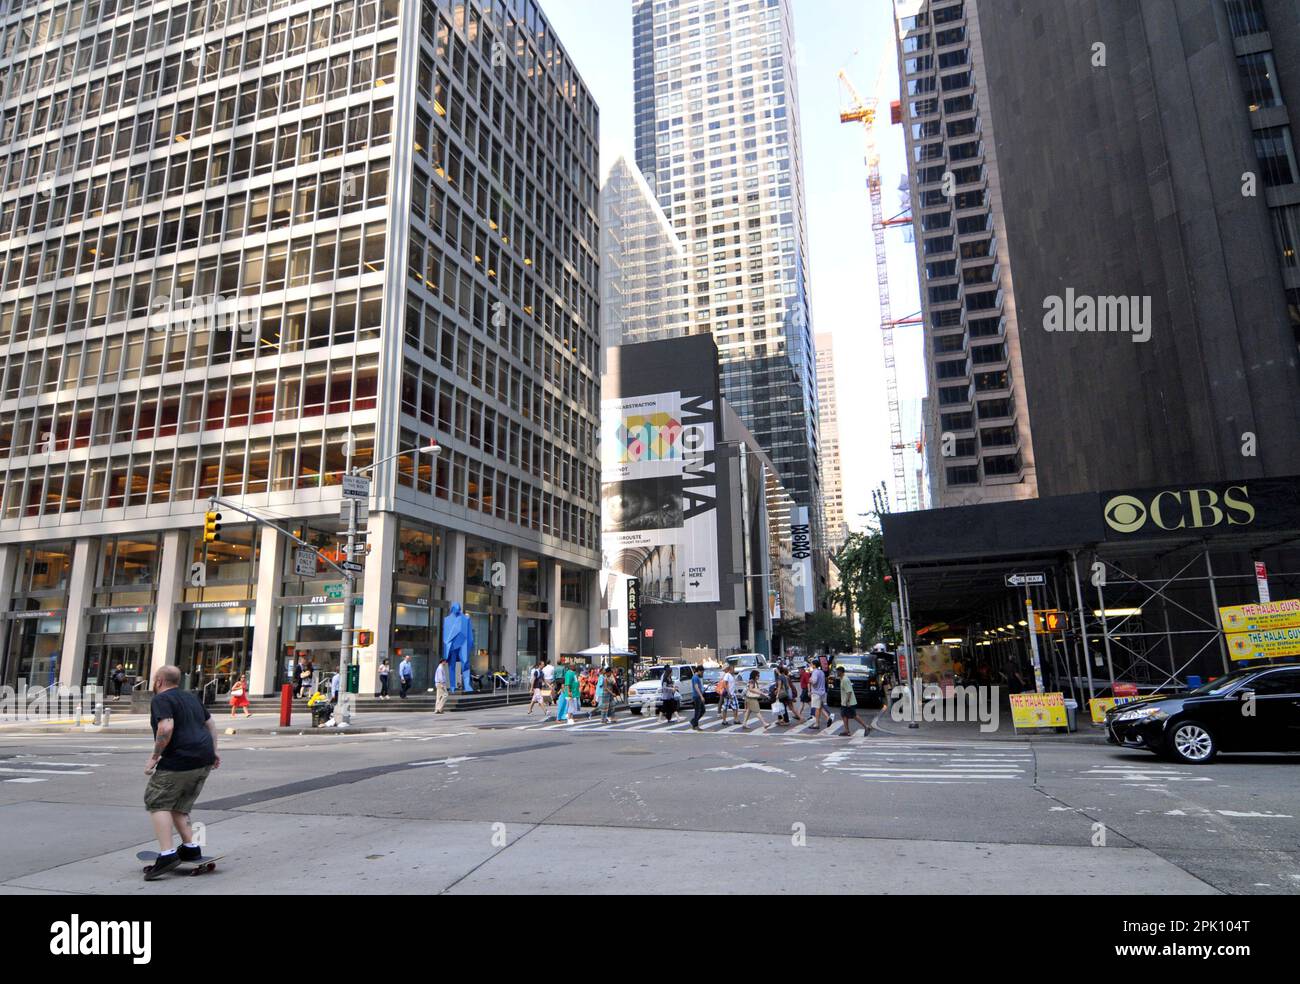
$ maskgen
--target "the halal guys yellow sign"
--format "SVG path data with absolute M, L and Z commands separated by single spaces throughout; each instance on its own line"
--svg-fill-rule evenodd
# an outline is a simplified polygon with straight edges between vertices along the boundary
M 1165 490 L 1141 495 L 1117 494 L 1110 497 L 1103 506 L 1103 518 L 1110 529 L 1121 534 L 1149 533 L 1157 531 L 1170 532 L 1251 525 L 1256 517 L 1256 510 L 1250 501 L 1248 486 L 1240 483 L 1221 490 L 1204 487 Z

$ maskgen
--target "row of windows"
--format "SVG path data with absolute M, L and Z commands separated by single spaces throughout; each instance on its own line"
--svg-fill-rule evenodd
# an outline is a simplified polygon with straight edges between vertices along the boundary
M 1020 453 L 1002 456 L 990 456 L 983 458 L 981 463 L 977 465 L 947 467 L 946 472 L 947 486 L 979 485 L 981 468 L 987 477 L 1019 475 L 1023 467 Z
M 169 450 L 150 450 L 124 455 L 9 470 L 6 474 L 3 515 L 5 519 L 200 500 L 219 495 L 228 497 L 338 485 L 347 465 L 348 429 L 325 432 L 306 432 Z M 371 461 L 373 435 L 358 427 L 354 451 L 353 466 Z
M 48 285 L 89 272 L 110 273 L 115 267 L 148 260 L 134 280 L 141 291 L 153 280 L 152 298 L 169 298 L 195 272 L 197 277 L 183 294 L 258 294 L 382 270 L 384 259 L 384 223 L 375 223 L 319 233 L 293 237 L 277 236 L 263 248 L 266 230 L 287 229 L 297 208 L 310 209 L 308 221 L 315 216 L 314 208 L 323 198 L 315 176 L 298 182 L 296 195 L 293 181 L 226 199 L 208 199 L 184 208 L 121 223 L 113 223 L 78 234 L 33 241 L 27 249 L 0 250 L 0 271 L 11 286 Z M 344 213 L 360 209 L 370 200 L 380 207 L 386 200 L 387 161 L 372 165 L 369 177 L 377 191 L 344 204 Z M 228 246 L 245 235 L 261 236 L 255 245 L 247 245 L 172 265 L 173 254 L 218 241 Z M 349 181 L 349 172 L 334 172 L 324 185 L 337 192 L 340 181 Z M 131 315 L 140 317 L 151 301 L 141 294 L 144 309 Z M 96 282 L 95 290 L 107 290 L 107 280 Z M 166 281 L 174 281 L 175 290 L 163 289 Z M 31 305 L 30 293 L 21 303 Z M 355 172 L 366 178 L 364 167 Z
M 1 138 L 6 141 L 68 130 L 65 137 L 32 147 L 26 158 L 25 179 L 63 174 L 177 143 L 185 143 L 235 127 L 242 127 L 356 94 L 367 93 L 394 82 L 395 44 L 391 43 L 375 48 L 359 49 L 281 73 L 178 100 L 160 96 L 155 80 L 130 72 L 109 79 L 106 87 L 92 83 L 62 92 L 6 114 Z M 128 115 L 118 112 L 136 103 L 143 91 L 145 103 Z M 101 113 L 115 117 L 93 125 Z M 11 167 L 8 186 L 13 187 L 15 170 Z
M 76 30 L 54 31 L 42 37 L 39 30 L 27 30 L 27 22 L 15 25 L 5 34 L 3 57 L 13 59 L 15 68 L 5 79 L 0 99 L 5 102 L 37 92 L 51 84 L 94 76 L 100 71 L 199 36 L 217 25 L 207 23 L 205 2 L 178 5 L 155 13 L 151 19 L 143 8 L 134 20 L 110 27 L 106 15 L 97 32 L 78 36 Z M 237 29 L 185 51 L 178 61 L 190 66 L 188 81 L 206 81 L 222 73 L 236 73 L 333 44 L 395 24 L 399 3 L 393 0 L 346 0 L 318 7 L 309 13 L 305 12 L 242 32 Z M 239 14 L 247 4 L 218 2 L 215 7 L 223 21 L 226 10 Z M 47 41 L 67 37 L 62 45 L 55 44 L 24 58 Z M 161 58 L 146 63 L 150 69 L 162 64 Z M 152 95 L 161 91 L 155 86 L 144 90 Z M 175 88 L 162 88 L 164 96 Z M 100 85 L 104 76 L 94 79 Z
M 232 428 L 375 409 L 377 393 L 377 357 L 372 355 L 304 366 L 284 366 L 258 372 L 195 380 L 122 394 L 114 391 L 36 408 L 21 409 L 0 420 L 0 458 L 19 457 L 29 454 L 59 454 L 73 449 L 133 441 L 145 442 L 192 433 L 222 431 Z
M 0 158 L 0 170 L 7 169 L 9 188 L 32 183 L 32 191 L 7 202 L 0 214 L 0 235 L 42 234 L 61 225 L 109 216 L 120 210 L 161 203 L 166 198 L 179 196 L 319 162 L 346 153 L 366 151 L 371 160 L 390 138 L 392 100 L 381 100 L 331 112 L 311 115 L 290 123 L 231 139 L 221 138 L 191 151 L 188 141 L 165 140 L 159 145 L 171 148 L 171 156 L 125 166 L 142 132 L 147 145 L 153 122 L 147 117 L 136 121 L 136 143 L 132 144 L 132 121 L 128 119 L 71 137 L 58 144 L 15 150 L 6 163 Z M 73 182 L 62 183 L 57 178 L 64 161 L 93 147 L 97 161 L 118 161 L 124 166 Z M 367 190 L 357 185 L 358 177 L 351 172 L 346 185 L 321 207 L 352 201 Z M 323 169 L 322 183 L 330 177 L 329 169 Z
M 282 303 L 273 297 L 261 302 L 216 297 L 217 286 L 227 287 L 239 273 L 274 283 L 287 259 L 291 278 L 296 282 L 309 274 L 313 261 L 321 274 L 338 275 L 341 266 L 352 276 L 363 270 L 368 276 L 382 267 L 383 237 L 379 233 L 362 238 L 345 230 L 340 240 L 331 232 L 294 240 L 285 251 L 274 245 L 267 248 L 265 263 L 260 249 L 242 257 L 232 253 L 221 267 L 217 257 L 100 282 L 0 304 L 0 341 L 20 342 L 49 333 L 70 334 L 85 329 L 117 330 L 132 321 L 151 319 L 150 355 L 143 364 L 145 373 L 220 363 L 234 341 L 236 359 L 346 343 L 375 336 L 380 324 L 382 288 L 360 288 L 338 280 L 328 294 L 294 298 Z M 24 358 L 23 351 L 9 352 L 8 386 L 14 384 L 13 366 Z M 121 334 L 105 339 L 106 351 L 122 345 Z M 143 344 L 144 328 L 141 324 L 128 345 Z M 36 365 L 41 351 L 26 352 L 28 365 Z M 116 370 L 108 367 L 103 382 L 118 381 Z M 49 385 L 61 377 L 47 372 L 43 381 Z M 83 383 L 96 379 L 88 363 Z M 37 381 L 29 372 L 24 396 Z M 188 336 L 194 339 L 188 347 L 184 337 L 173 337 L 164 344 L 162 336 Z M 360 271 L 349 265 L 360 259 Z M 141 368 L 126 362 L 127 371 Z M 135 378 L 133 372 L 120 380 Z M 332 266 L 322 265 L 332 257 Z

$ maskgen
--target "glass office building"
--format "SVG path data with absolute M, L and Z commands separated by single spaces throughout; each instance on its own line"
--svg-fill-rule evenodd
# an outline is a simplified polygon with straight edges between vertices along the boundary
M 816 367 L 809 311 L 807 237 L 792 10 L 788 0 L 635 0 L 633 5 L 636 159 L 686 250 L 689 275 L 687 311 L 691 332 L 712 332 L 721 356 L 723 395 L 772 460 L 795 503 L 812 509 L 815 540 L 821 543 Z M 819 549 L 818 572 L 826 586 Z
M 202 513 L 215 495 L 271 517 L 340 560 L 340 484 L 344 471 L 398 456 L 374 469 L 357 625 L 375 632 L 376 644 L 361 653 L 364 692 L 380 657 L 413 656 L 420 684 L 430 679 L 444 610 L 459 601 L 475 620 L 475 669 L 515 665 L 587 644 L 599 554 L 596 430 L 598 423 L 597 108 L 535 2 L 201 0 L 149 2 L 8 3 L 0 17 L 0 424 L 0 594 L 4 595 L 3 680 L 99 681 L 118 662 L 134 675 L 175 662 L 196 687 L 248 672 L 254 693 L 270 693 L 300 654 L 324 671 L 338 664 L 341 582 L 327 567 L 299 575 L 284 537 L 225 512 L 221 541 L 203 545 Z M 436 438 L 439 457 L 410 453 Z

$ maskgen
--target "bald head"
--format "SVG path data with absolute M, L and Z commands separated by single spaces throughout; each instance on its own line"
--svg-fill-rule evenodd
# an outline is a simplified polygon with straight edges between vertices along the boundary
M 160 692 L 177 687 L 181 680 L 181 672 L 178 666 L 172 665 L 164 665 L 157 670 L 154 675 L 153 688 L 155 692 Z

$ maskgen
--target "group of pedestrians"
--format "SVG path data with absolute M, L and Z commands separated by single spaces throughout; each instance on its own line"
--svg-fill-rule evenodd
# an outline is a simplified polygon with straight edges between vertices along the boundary
M 747 729 L 752 721 L 758 721 L 764 731 L 813 718 L 809 730 L 831 727 L 832 723 L 828 702 L 828 668 L 822 659 L 804 667 L 797 675 L 784 664 L 776 665 L 774 683 L 764 689 L 759 671 L 725 667 L 713 687 L 722 725 L 733 723 Z M 703 666 L 682 668 L 682 686 L 689 689 L 693 708 L 690 727 L 698 732 L 706 709 L 707 693 Z M 843 667 L 836 668 L 834 685 L 839 688 L 841 716 L 844 727 L 843 736 L 850 736 L 856 723 L 865 734 L 867 727 L 857 720 L 857 697 Z M 681 705 L 681 696 L 670 667 L 663 672 L 657 697 L 658 711 L 670 723 Z M 773 717 L 769 722 L 762 713 L 762 701 L 770 701 Z
M 531 697 L 526 715 L 531 715 L 535 708 L 540 708 L 544 721 L 554 719 L 562 723 L 574 724 L 582 706 L 582 677 L 571 667 L 565 667 L 562 673 L 543 658 L 531 670 Z M 615 706 L 622 691 L 621 675 L 611 667 L 590 671 L 595 673 L 593 703 L 605 724 L 613 720 Z

